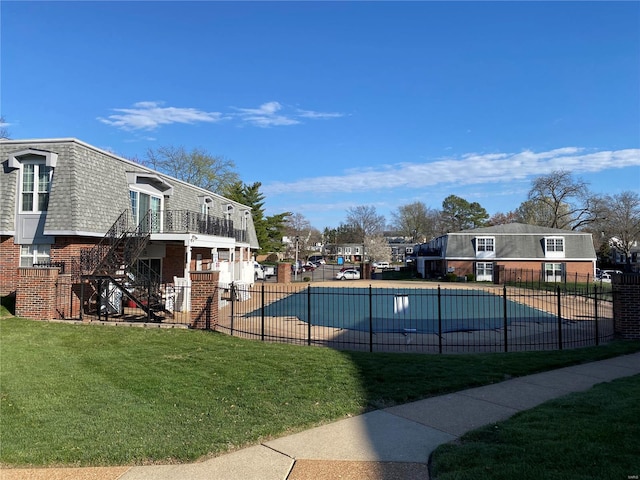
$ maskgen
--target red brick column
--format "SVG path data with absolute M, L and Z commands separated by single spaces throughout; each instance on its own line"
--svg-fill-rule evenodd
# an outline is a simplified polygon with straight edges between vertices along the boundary
M 613 301 L 614 329 L 616 337 L 629 340 L 640 340 L 640 274 L 612 275 Z
M 72 282 L 71 274 L 59 274 L 57 281 L 57 287 L 56 314 L 56 318 L 68 319 L 69 318 L 78 318 L 80 311 L 80 302 L 76 291 L 74 293 L 74 286 Z
M 219 272 L 215 271 L 190 271 L 191 285 L 191 328 L 207 330 L 213 329 L 218 323 L 218 313 L 219 307 L 218 303 L 219 294 L 218 290 Z
M 282 283 L 286 284 L 291 283 L 291 263 L 279 263 L 277 267 L 277 283 Z
M 56 285 L 59 273 L 58 268 L 31 268 L 22 267 L 18 269 L 18 279 L 16 291 L 16 316 L 32 319 L 45 320 L 51 320 L 57 318 L 56 308 Z

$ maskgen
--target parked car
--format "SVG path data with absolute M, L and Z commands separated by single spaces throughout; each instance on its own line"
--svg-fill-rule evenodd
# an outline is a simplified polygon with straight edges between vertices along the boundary
M 264 280 L 273 276 L 276 274 L 274 266 L 270 266 L 262 265 L 255 261 L 254 262 L 254 278 L 257 282 L 257 280 Z
M 347 270 L 355 270 L 359 272 L 359 267 L 349 266 L 345 266 L 340 269 L 340 272 L 343 272 Z
M 619 270 L 600 270 L 602 271 L 597 270 L 596 272 L 596 276 L 595 281 L 600 281 L 604 283 L 611 283 L 612 279 L 612 275 L 617 274 L 622 274 L 623 272 Z
M 620 274 L 624 273 L 620 270 L 603 270 L 602 273 L 605 274 L 605 273 L 610 275 L 615 274 Z
M 390 264 L 387 262 L 374 262 L 372 266 L 374 267 L 372 268 L 386 269 L 390 268 Z
M 326 262 L 323 257 L 322 255 L 313 255 L 309 257 L 309 262 L 313 263 L 326 264 Z
M 358 270 L 352 269 L 346 269 L 346 270 L 338 272 L 336 275 L 336 279 L 339 280 L 346 280 L 350 279 L 353 280 L 360 279 L 360 273 Z
M 603 272 L 597 280 L 606 283 L 611 283 L 611 276 L 609 273 Z

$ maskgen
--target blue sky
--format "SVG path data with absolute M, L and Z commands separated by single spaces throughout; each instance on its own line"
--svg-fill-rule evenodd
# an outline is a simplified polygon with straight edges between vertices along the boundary
M 0 1 L 1 41 L 0 110 L 14 139 L 73 137 L 124 156 L 144 158 L 147 149 L 170 145 L 199 148 L 234 161 L 244 183 L 261 182 L 267 215 L 287 211 L 303 214 L 318 229 L 342 223 L 350 206 L 372 205 L 390 221 L 399 206 L 418 201 L 437 209 L 450 193 L 481 204 L 490 214 L 514 210 L 525 199 L 534 177 L 564 168 L 589 183 L 592 191 L 610 194 L 628 190 L 640 193 L 640 2 L 123 2 Z

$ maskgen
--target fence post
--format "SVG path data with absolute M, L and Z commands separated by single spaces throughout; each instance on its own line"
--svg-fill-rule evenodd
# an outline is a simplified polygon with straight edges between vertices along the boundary
M 599 338 L 598 311 L 598 307 L 597 286 L 594 286 L 594 310 L 595 332 L 595 343 L 597 347 L 599 344 Z
M 147 295 L 147 320 L 150 324 L 152 320 L 151 300 L 152 296 L 152 287 L 151 276 L 149 272 L 148 274 Z
M 307 343 L 309 347 L 311 344 L 311 325 L 312 321 L 311 316 L 311 286 L 309 285 L 307 289 L 307 321 L 308 319 L 307 326 L 308 324 Z
M 231 309 L 230 330 L 230 336 L 233 336 L 234 330 L 234 322 L 235 312 L 234 314 L 235 306 L 235 301 L 236 295 L 235 290 L 235 286 L 234 282 L 231 282 L 230 287 L 230 295 Z
M 504 334 L 504 352 L 508 352 L 508 333 L 507 329 L 508 325 L 507 302 L 507 290 L 506 285 L 503 288 L 503 316 L 504 322 L 503 326 Z
M 102 315 L 101 317 L 102 309 L 101 310 L 102 303 L 102 283 L 104 282 L 100 278 L 97 282 L 97 299 L 96 304 L 98 321 L 102 321 Z
M 439 349 L 439 353 L 442 354 L 442 319 L 441 296 L 441 288 L 439 284 L 438 286 L 438 321 L 438 327 Z
M 261 284 L 261 340 L 264 341 L 265 337 L 265 286 L 263 281 Z
M 84 290 L 85 280 L 81 275 L 80 280 L 80 296 L 79 315 L 79 319 L 83 321 L 84 301 Z
M 372 311 L 372 287 L 373 286 L 369 285 L 369 351 L 372 352 L 373 350 L 373 332 Z
M 558 327 L 558 346 L 559 350 L 563 350 L 562 333 L 562 326 L 561 303 L 561 290 L 559 284 L 556 288 L 557 296 L 557 305 Z

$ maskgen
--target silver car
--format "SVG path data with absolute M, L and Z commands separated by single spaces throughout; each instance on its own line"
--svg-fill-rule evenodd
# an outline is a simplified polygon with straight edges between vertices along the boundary
M 336 274 L 336 279 L 339 280 L 345 280 L 352 279 L 350 280 L 360 279 L 360 273 L 358 270 L 352 269 L 346 269 L 348 270 L 341 271 Z

